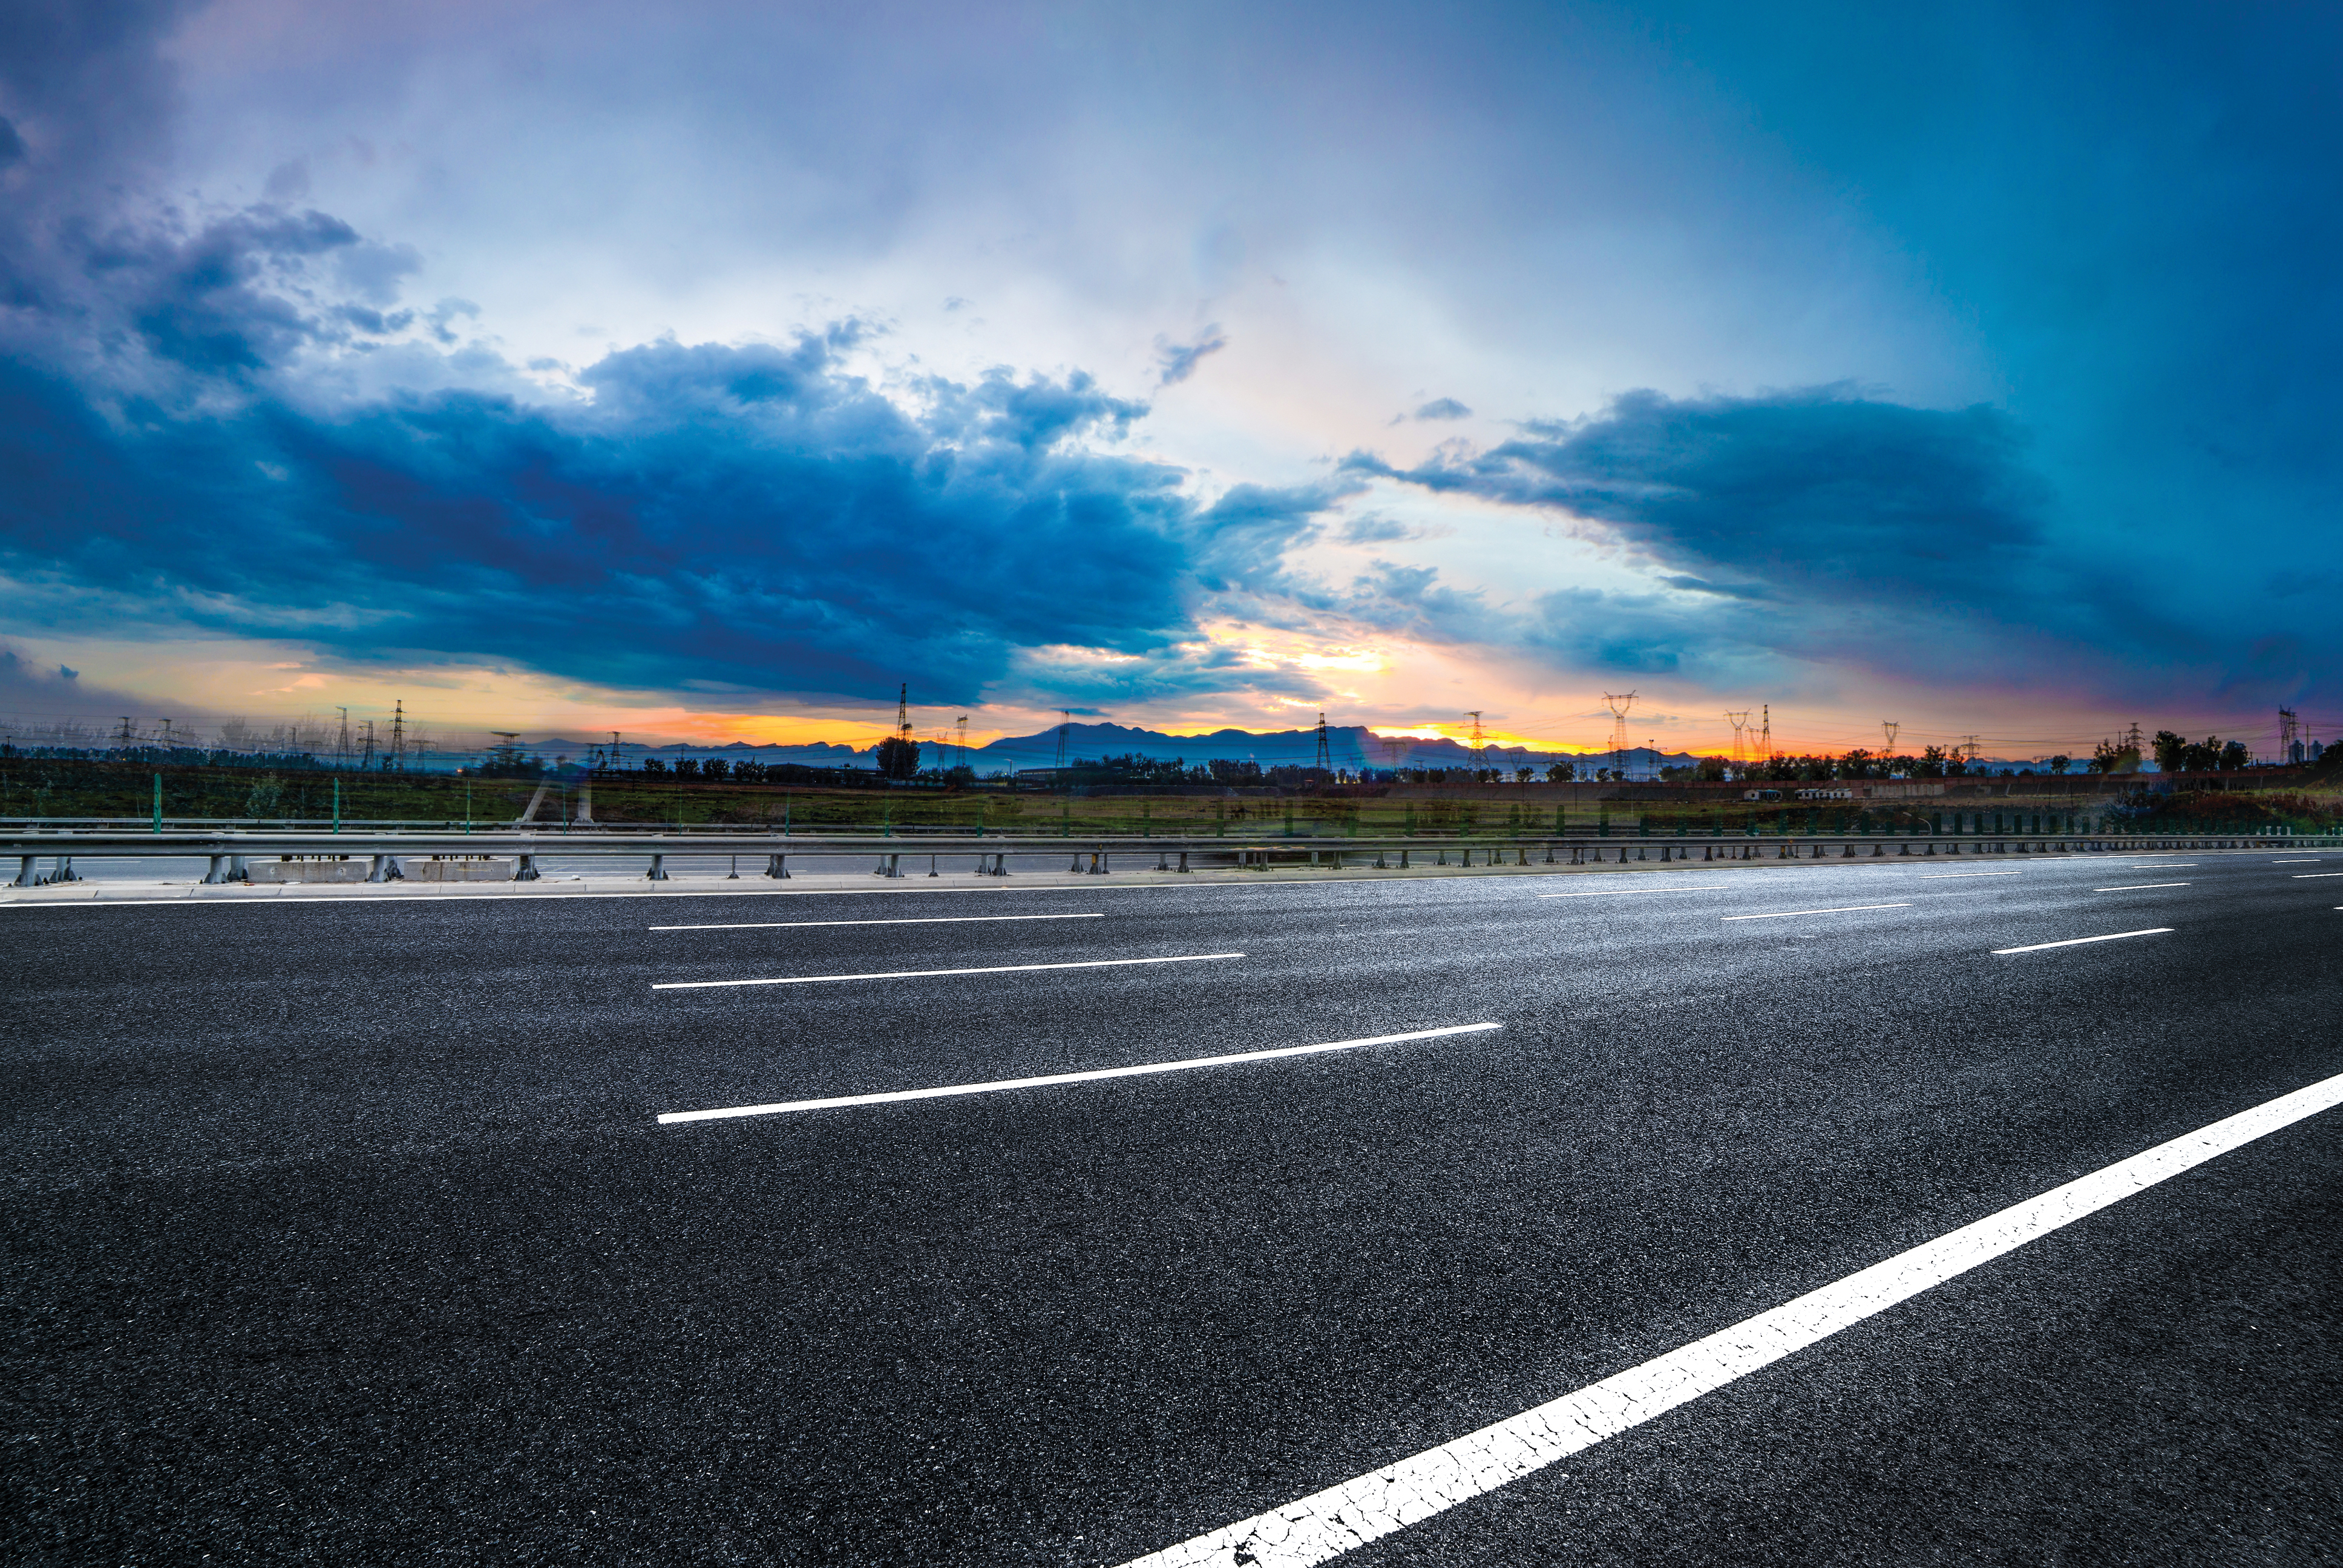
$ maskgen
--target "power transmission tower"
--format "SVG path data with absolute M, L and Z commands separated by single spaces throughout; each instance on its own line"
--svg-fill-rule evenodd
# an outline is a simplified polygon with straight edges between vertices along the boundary
M 964 714 L 958 717 L 956 735 L 956 763 L 959 768 L 966 768 L 968 764 L 968 754 L 967 735 L 968 716 Z
M 1058 729 L 1056 739 L 1055 766 L 1057 769 L 1062 770 L 1068 767 L 1071 719 L 1071 709 L 1061 709 L 1061 722 Z
M 370 719 L 364 721 L 364 753 L 361 764 L 362 769 L 370 769 L 373 765 L 376 750 L 375 721 Z
M 1885 740 L 1884 755 L 1893 755 L 1896 736 L 1901 725 L 1898 721 L 1881 721 Z
M 395 707 L 387 768 L 403 770 L 405 763 L 405 733 L 403 711 L 403 699 L 395 699 Z
M 2130 726 L 2124 744 L 2136 754 L 2145 756 L 2145 745 L 2139 725 L 2135 720 Z
M 2302 733 L 2298 716 L 2294 710 L 2282 707 L 2278 709 L 2279 728 L 2279 761 L 2283 764 L 2298 764 L 2302 761 Z
M 1613 776 L 1624 779 L 1626 771 L 1625 758 L 1629 746 L 1626 716 L 1638 694 L 1632 691 L 1624 694 L 1604 694 L 1604 700 L 1614 718 L 1611 749 L 1614 757 Z
M 1331 756 L 1330 742 L 1324 711 L 1320 711 L 1315 731 L 1315 745 L 1314 768 L 1331 776 L 1333 770 Z
M 1482 766 L 1485 747 L 1485 737 L 1482 721 L 1483 710 L 1470 710 L 1466 716 L 1473 721 L 1470 738 L 1470 748 L 1474 771 L 1478 771 Z
M 347 706 L 340 706 L 337 709 L 339 715 L 339 726 L 336 754 L 337 765 L 347 765 L 350 754 L 351 738 L 348 719 L 348 709 Z
M 1383 738 L 1380 743 L 1386 755 L 1389 768 L 1395 775 L 1410 743 L 1405 738 Z
M 128 716 L 124 716 L 120 719 L 119 745 L 126 753 L 131 749 L 133 742 L 131 720 Z
M 1973 734 L 1963 737 L 1960 746 L 1956 749 L 1967 762 L 1975 762 L 1982 751 L 1978 737 Z
M 908 682 L 900 686 L 898 714 L 894 731 L 898 737 L 906 741 L 912 740 L 912 728 L 908 710 Z
M 1763 721 L 1757 746 L 1758 760 L 1770 762 L 1775 754 L 1770 726 L 1770 704 L 1763 704 L 1761 708 Z
M 1728 710 L 1723 714 L 1733 729 L 1733 744 L 1732 759 L 1736 765 L 1747 761 L 1747 728 L 1752 710 L 1742 710 L 1737 713 Z

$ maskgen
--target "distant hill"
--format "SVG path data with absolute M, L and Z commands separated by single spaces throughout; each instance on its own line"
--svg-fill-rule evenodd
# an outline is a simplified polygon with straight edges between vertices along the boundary
M 1136 755 L 1154 760 L 1183 759 L 1192 765 L 1217 760 L 1258 762 L 1262 768 L 1313 766 L 1317 755 L 1315 729 L 1258 732 L 1229 729 L 1191 737 L 1107 723 L 1069 725 L 1065 749 L 1069 760 Z M 1472 749 L 1453 739 L 1386 741 L 1363 726 L 1328 727 L 1330 759 L 1337 769 L 1406 768 L 1462 768 L 1474 766 Z M 1001 738 L 970 751 L 970 762 L 980 774 L 1055 766 L 1059 754 L 1058 730 L 1054 728 L 1032 736 Z M 1511 768 L 1567 760 L 1589 769 L 1610 766 L 1611 754 L 1491 745 L 1484 749 L 1480 766 Z M 1695 760 L 1691 755 L 1636 749 L 1629 752 L 1628 768 L 1637 772 Z

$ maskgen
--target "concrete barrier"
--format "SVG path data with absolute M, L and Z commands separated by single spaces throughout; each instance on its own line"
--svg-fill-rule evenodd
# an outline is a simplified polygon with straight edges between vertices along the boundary
M 247 859 L 245 869 L 247 879 L 254 884 L 297 884 L 361 883 L 367 880 L 371 859 Z

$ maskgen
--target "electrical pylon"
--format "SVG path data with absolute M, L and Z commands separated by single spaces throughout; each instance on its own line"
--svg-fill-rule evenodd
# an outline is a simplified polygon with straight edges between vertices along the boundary
M 1070 739 L 1071 709 L 1061 709 L 1061 722 L 1057 731 L 1055 759 L 1055 767 L 1061 771 L 1067 767 Z
M 1482 721 L 1483 710 L 1470 710 L 1466 715 L 1472 721 L 1470 739 L 1470 751 L 1475 771 L 1479 769 L 1483 762 L 1485 744 L 1485 738 Z
M 396 699 L 387 766 L 394 770 L 403 770 L 405 763 L 405 732 L 403 709 L 403 699 Z
M 964 714 L 958 716 L 956 732 L 956 761 L 959 768 L 968 767 L 967 729 L 968 716 Z
M 1331 777 L 1333 771 L 1329 736 L 1324 711 L 1321 709 L 1315 730 L 1315 742 L 1314 769 L 1323 771 Z
M 1884 755 L 1893 755 L 1897 733 L 1900 729 L 1900 721 L 1882 721 L 1882 727 L 1885 739 Z
M 1613 771 L 1614 778 L 1624 778 L 1625 773 L 1625 756 L 1629 747 L 1626 716 L 1638 694 L 1632 691 L 1624 694 L 1604 694 L 1604 700 L 1614 718 L 1611 749 L 1614 756 Z
M 1770 726 L 1770 704 L 1761 705 L 1762 727 L 1758 739 L 1757 750 L 1757 759 L 1761 761 L 1771 761 L 1775 754 Z
M 1747 728 L 1752 710 L 1742 710 L 1737 713 L 1728 710 L 1723 714 L 1733 729 L 1733 743 L 1732 760 L 1737 764 L 1747 761 Z

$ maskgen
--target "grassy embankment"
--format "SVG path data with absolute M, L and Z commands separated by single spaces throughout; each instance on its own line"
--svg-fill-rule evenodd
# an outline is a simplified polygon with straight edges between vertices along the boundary
M 1610 834 L 1986 832 L 2053 834 L 2092 830 L 2121 800 L 2119 782 L 2080 793 L 2081 779 L 1995 779 L 1987 795 L 1959 780 L 1946 796 L 1898 801 L 1744 802 L 1738 787 L 1628 791 L 1635 799 L 1600 785 L 1453 785 L 1283 793 L 1061 795 L 1041 790 L 908 786 L 742 785 L 679 780 L 625 772 L 592 780 L 592 816 L 597 824 L 728 825 L 808 831 L 847 829 L 950 829 L 1051 835 L 1279 836 L 1504 836 L 1607 830 Z M 489 827 L 513 823 L 537 790 L 537 779 L 123 762 L 0 757 L 0 818 L 150 819 L 158 775 L 166 821 L 325 822 L 334 815 L 336 785 L 344 823 L 394 821 Z M 2136 827 L 2151 831 L 2249 831 L 2265 825 L 2332 830 L 2343 820 L 2343 769 L 2278 775 L 2263 789 L 2241 774 L 2213 789 L 2162 796 Z M 549 788 L 536 820 L 551 827 L 577 808 L 576 781 Z

